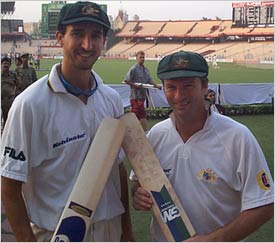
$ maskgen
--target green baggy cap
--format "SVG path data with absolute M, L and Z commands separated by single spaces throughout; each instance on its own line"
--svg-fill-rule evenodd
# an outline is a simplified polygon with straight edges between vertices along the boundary
M 111 26 L 107 15 L 101 8 L 98 4 L 91 2 L 83 2 L 79 1 L 79 2 L 64 5 L 61 10 L 59 15 L 58 24 L 58 30 L 60 25 L 66 25 L 81 22 L 92 22 L 97 23 L 101 25 L 106 29 L 110 29 Z
M 159 79 L 163 80 L 168 79 L 172 79 L 186 77 L 203 77 L 208 75 L 208 65 L 205 59 L 199 54 L 194 52 L 184 51 L 180 51 L 166 56 L 162 58 L 158 65 L 157 72 Z

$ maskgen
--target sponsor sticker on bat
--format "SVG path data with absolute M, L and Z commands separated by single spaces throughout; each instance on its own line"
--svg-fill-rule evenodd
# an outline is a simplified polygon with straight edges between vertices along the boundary
M 178 242 L 190 238 L 190 235 L 181 217 L 180 211 L 171 198 L 167 189 L 164 184 L 160 192 L 152 191 L 151 190 L 152 195 L 156 202 L 160 211 L 161 217 L 164 223 L 166 223 L 170 230 L 172 234 L 175 241 Z
M 91 216 L 93 212 L 92 210 L 88 209 L 88 208 L 76 203 L 71 201 L 69 207 L 71 209 L 77 213 L 87 217 L 91 217 Z

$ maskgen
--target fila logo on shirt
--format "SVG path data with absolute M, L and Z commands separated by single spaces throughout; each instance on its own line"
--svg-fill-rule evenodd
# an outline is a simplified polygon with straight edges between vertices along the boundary
M 4 155 L 4 156 L 8 155 L 11 158 L 15 160 L 25 161 L 26 159 L 24 154 L 23 151 L 20 151 L 18 154 L 17 151 L 13 148 L 11 148 L 6 146 L 5 148 Z

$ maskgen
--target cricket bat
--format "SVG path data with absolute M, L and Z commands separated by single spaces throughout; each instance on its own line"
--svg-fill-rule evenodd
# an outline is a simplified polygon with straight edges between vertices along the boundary
M 116 157 L 121 147 L 121 145 L 124 135 L 125 128 L 122 122 L 117 119 L 111 118 L 104 118 L 102 121 L 97 131 L 93 141 L 88 151 L 74 186 L 58 223 L 51 241 L 54 242 L 81 242 L 83 241 L 91 223 L 93 216 L 102 193 L 108 178 L 110 172 Z
M 152 89 L 159 89 L 154 86 L 155 85 L 150 84 L 138 83 L 134 83 L 137 85 L 143 88 Z M 124 83 L 126 82 L 122 81 L 123 84 L 126 84 Z
M 189 238 L 195 234 L 195 231 L 174 190 L 170 182 L 164 172 L 140 124 L 134 113 L 128 113 L 119 119 L 124 122 L 125 128 L 125 135 L 122 144 L 122 146 L 129 161 L 136 175 L 141 186 L 150 193 L 154 202 L 152 208 L 154 215 L 157 220 L 164 235 L 169 242 L 179 242 Z

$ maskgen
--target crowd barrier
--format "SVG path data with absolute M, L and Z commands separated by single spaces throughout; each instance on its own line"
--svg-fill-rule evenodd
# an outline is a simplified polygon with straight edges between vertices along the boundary
M 217 104 L 219 100 L 221 105 L 234 105 L 255 104 L 259 104 L 272 103 L 274 96 L 274 83 L 257 83 L 235 84 L 219 84 L 212 83 L 208 86 L 216 92 Z M 164 94 L 163 90 L 148 89 L 150 95 L 150 99 L 149 106 L 160 107 L 169 107 Z M 118 85 L 114 84 L 109 86 L 116 90 L 120 95 L 122 99 L 124 107 L 130 107 L 130 102 L 129 98 L 130 94 L 130 86 L 123 84 Z

